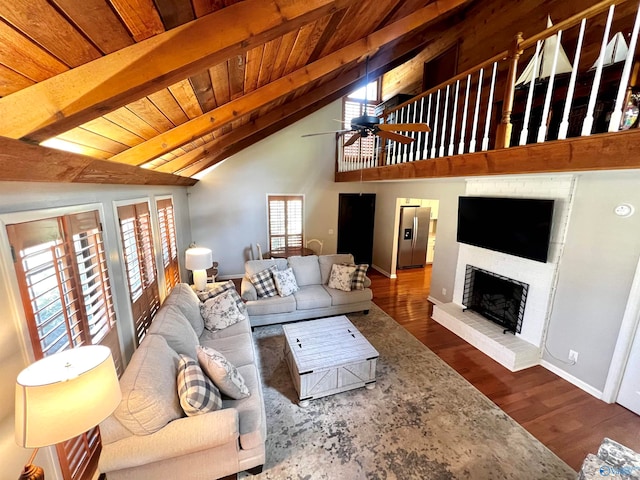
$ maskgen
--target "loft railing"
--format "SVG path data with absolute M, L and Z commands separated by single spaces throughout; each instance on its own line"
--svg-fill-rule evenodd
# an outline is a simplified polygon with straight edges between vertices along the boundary
M 599 3 L 527 39 L 517 33 L 511 47 L 476 66 L 384 113 L 381 117 L 385 123 L 428 123 L 432 132 L 397 132 L 415 139 L 407 145 L 377 137 L 373 154 L 344 155 L 344 139 L 338 135 L 337 164 L 339 172 L 382 166 L 528 144 L 627 129 L 637 116 L 637 110 L 631 106 L 632 93 L 630 83 L 633 68 L 637 76 L 638 65 L 634 65 L 640 20 L 640 5 L 626 0 L 608 0 Z M 533 71 L 532 79 L 528 82 L 522 78 L 525 71 Z M 623 41 L 628 51 L 623 57 Z M 621 61 L 609 64 L 610 59 Z

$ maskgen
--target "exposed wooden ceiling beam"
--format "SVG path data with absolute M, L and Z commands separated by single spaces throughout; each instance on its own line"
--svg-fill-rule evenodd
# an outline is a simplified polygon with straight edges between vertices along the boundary
M 640 129 L 631 129 L 626 131 L 588 136 L 496 150 L 416 161 L 376 168 L 337 173 L 334 179 L 338 182 L 406 180 L 407 179 L 519 174 L 600 170 L 640 169 L 640 157 L 629 154 L 640 141 Z
M 313 89 L 308 93 L 232 131 L 199 148 L 166 163 L 155 170 L 170 173 L 180 172 L 181 175 L 191 176 L 221 161 L 243 149 L 261 140 L 272 133 L 291 124 L 309 114 L 358 88 L 358 83 L 365 81 L 366 69 L 364 65 L 359 64 L 349 70 L 340 74 L 339 77 Z M 431 35 L 417 35 L 409 41 L 402 42 L 387 50 L 381 52 L 369 62 L 369 78 L 377 78 L 417 54 Z
M 108 161 L 31 144 L 21 141 L 0 136 L 0 181 L 52 182 L 71 183 L 104 183 L 109 184 L 190 186 L 196 184 L 197 180 L 185 177 L 163 173 L 123 164 L 119 164 Z
M 116 52 L 75 68 L 0 99 L 0 118 L 4 119 L 0 127 L 0 135 L 12 138 L 25 138 L 35 141 L 41 141 L 66 131 L 94 118 L 161 89 L 209 67 L 298 28 L 307 23 L 344 8 L 355 0 L 307 0 L 303 2 L 280 0 L 245 0 Z
M 111 161 L 140 165 L 182 146 L 197 138 L 222 127 L 243 115 L 251 113 L 309 83 L 314 81 L 366 56 L 374 53 L 382 47 L 419 28 L 461 5 L 465 4 L 467 0 L 437 0 L 427 6 L 367 36 L 294 72 L 223 105 L 201 116 L 195 118 L 149 140 L 112 157 Z

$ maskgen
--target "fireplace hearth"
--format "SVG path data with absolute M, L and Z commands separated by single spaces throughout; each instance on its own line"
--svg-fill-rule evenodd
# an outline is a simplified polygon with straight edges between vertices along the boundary
M 466 265 L 465 282 L 462 302 L 466 310 L 472 310 L 504 328 L 504 332 L 521 333 L 528 288 L 528 284 L 475 267 L 471 265 Z

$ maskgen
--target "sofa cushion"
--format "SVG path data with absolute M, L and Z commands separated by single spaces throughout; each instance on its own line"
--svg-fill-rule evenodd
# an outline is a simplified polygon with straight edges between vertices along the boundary
M 281 271 L 288 268 L 287 259 L 283 258 L 275 258 L 277 259 L 257 260 L 250 260 L 245 262 L 245 273 L 247 278 L 254 274 L 266 269 L 273 265 L 276 265 L 277 269 Z
M 292 269 L 288 268 L 282 271 L 277 271 L 273 272 L 273 278 L 279 295 L 283 297 L 289 296 L 298 290 L 298 285 Z
M 362 290 L 353 290 L 348 292 L 324 286 L 325 290 L 331 297 L 333 306 L 368 301 L 372 300 L 372 293 L 371 289 L 366 288 Z
M 248 301 L 246 304 L 248 311 L 250 317 L 257 315 L 262 315 L 292 312 L 296 310 L 296 302 L 293 296 L 283 297 L 278 296 L 265 299 L 261 299 L 256 301 Z
M 203 371 L 197 361 L 185 355 L 180 355 L 180 359 L 178 367 L 177 383 L 177 387 L 181 405 L 187 416 L 194 416 L 214 411 L 220 409 L 222 405 L 222 401 L 220 392 L 210 379 Z
M 197 336 L 201 335 L 201 334 L 204 329 L 204 323 L 200 313 L 200 301 L 197 295 L 191 287 L 185 283 L 179 283 L 174 287 L 169 295 L 165 300 L 164 305 L 168 306 L 173 305 L 179 308 L 191 325 Z
M 234 399 L 239 399 L 247 397 L 250 393 L 243 378 L 234 365 L 226 359 L 224 355 L 212 348 L 199 346 L 198 349 L 198 360 L 202 369 L 218 388 L 222 393 Z
M 249 277 L 249 279 L 255 288 L 259 299 L 267 298 L 275 296 L 278 293 L 276 287 L 273 277 L 273 272 L 278 271 L 276 265 L 271 265 L 270 267 L 254 274 Z
M 250 396 L 239 400 L 227 399 L 223 399 L 223 408 L 235 408 L 238 412 L 239 422 L 240 444 L 242 448 L 246 450 L 258 447 L 264 444 L 266 440 L 266 420 L 264 416 L 264 407 L 258 372 L 254 364 L 237 368 L 245 380 L 251 394 Z
M 288 258 L 288 263 L 295 275 L 298 286 L 315 285 L 319 285 L 322 283 L 319 263 L 317 255 L 310 255 L 308 256 L 293 256 Z
M 220 330 L 228 327 L 240 321 L 245 319 L 245 316 L 241 313 L 233 296 L 231 291 L 226 291 L 212 298 L 210 298 L 203 303 L 200 308 L 205 324 L 205 328 L 209 330 Z
M 167 343 L 162 336 L 147 334 L 133 355 L 120 380 L 122 395 L 122 400 L 114 412 L 114 416 L 134 435 L 147 435 L 158 431 L 168 423 L 185 415 L 179 401 L 176 384 L 179 356 Z
M 149 334 L 155 334 L 164 337 L 170 347 L 179 354 L 183 354 L 195 359 L 196 355 L 196 347 L 199 343 L 198 338 L 190 323 L 179 308 L 175 305 L 163 306 L 153 320 L 148 331 Z M 198 305 L 200 304 L 198 299 Z
M 351 286 L 353 278 L 353 275 L 356 269 L 355 265 L 349 265 L 335 264 L 332 265 L 330 277 L 327 285 L 328 287 L 338 289 L 344 291 L 351 291 Z
M 297 310 L 306 310 L 318 308 L 331 307 L 331 296 L 326 291 L 322 285 L 308 285 L 301 288 L 293 294 L 296 301 Z
M 323 285 L 327 285 L 331 272 L 331 268 L 333 264 L 354 264 L 354 258 L 352 254 L 334 254 L 332 255 L 321 255 L 318 259 L 321 272 L 321 279 Z
M 205 330 L 199 339 L 201 345 L 207 344 L 205 343 L 214 340 L 214 339 L 223 338 L 236 335 L 243 333 L 251 333 L 251 327 L 248 318 L 245 318 L 245 320 L 240 321 L 224 329 L 215 331 Z
M 237 335 L 211 340 L 203 340 L 202 346 L 212 348 L 224 355 L 231 363 L 237 367 L 253 363 L 256 361 L 253 345 L 253 338 L 250 333 L 242 333 Z

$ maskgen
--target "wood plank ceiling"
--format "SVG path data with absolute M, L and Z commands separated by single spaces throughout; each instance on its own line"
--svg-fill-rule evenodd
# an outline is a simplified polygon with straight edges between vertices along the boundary
M 0 0 L 0 119 L 0 136 L 36 143 L 101 159 L 189 177 L 346 93 L 364 74 L 363 55 L 371 54 L 371 70 L 381 74 L 415 53 L 438 32 L 438 24 L 469 2 L 461 0 Z

